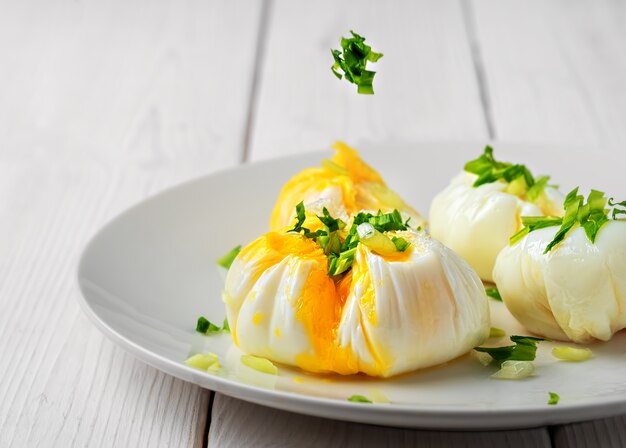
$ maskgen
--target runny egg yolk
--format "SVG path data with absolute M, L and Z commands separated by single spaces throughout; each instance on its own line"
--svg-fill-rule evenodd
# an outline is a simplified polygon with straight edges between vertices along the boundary
M 356 150 L 341 142 L 337 142 L 332 146 L 336 151 L 330 162 L 325 163 L 320 167 L 307 168 L 296 175 L 284 185 L 272 214 L 270 225 L 271 230 L 279 230 L 289 225 L 296 205 L 304 198 L 305 202 L 329 189 L 339 189 L 341 193 L 341 202 L 346 214 L 351 215 L 362 210 L 375 210 L 410 209 L 398 195 L 387 187 L 380 174 L 364 162 L 359 156 Z
M 303 324 L 313 349 L 311 352 L 299 354 L 296 359 L 297 365 L 305 370 L 315 372 L 333 371 L 347 375 L 364 369 L 363 360 L 359 361 L 350 346 L 340 346 L 337 340 L 337 331 L 345 304 L 354 282 L 360 282 L 364 287 L 364 294 L 359 298 L 364 317 L 373 326 L 377 326 L 376 303 L 376 293 L 371 274 L 366 263 L 356 264 L 344 275 L 334 279 L 328 276 L 328 260 L 322 249 L 313 241 L 298 234 L 270 232 L 242 250 L 240 256 L 256 264 L 255 270 L 259 275 L 291 254 L 305 260 L 311 260 L 315 262 L 306 279 L 298 297 L 293 297 L 297 320 Z M 372 372 L 385 370 L 385 365 L 379 365 L 380 356 L 375 356 L 375 364 L 366 368 Z M 254 314 L 253 324 L 264 322 L 264 317 Z M 409 256 L 408 251 L 392 258 L 396 260 L 405 259 Z M 273 330 L 278 337 L 281 331 L 277 328 Z

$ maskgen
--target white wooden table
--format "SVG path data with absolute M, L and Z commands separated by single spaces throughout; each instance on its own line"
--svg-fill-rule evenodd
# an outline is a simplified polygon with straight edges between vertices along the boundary
M 75 273 L 78 255 L 88 238 L 108 220 L 133 203 L 180 181 L 246 162 L 326 147 L 338 137 L 351 143 L 492 140 L 580 145 L 595 153 L 626 150 L 626 1 L 602 0 L 359 1 L 216 0 L 100 2 L 26 0 L 0 3 L 0 446 L 269 446 L 591 446 L 626 446 L 626 418 L 508 432 L 450 433 L 376 427 L 301 416 L 245 403 L 177 380 L 137 361 L 104 338 L 78 309 Z M 357 96 L 353 88 L 331 76 L 329 50 L 351 28 L 363 34 L 385 55 L 380 64 L 373 97 Z

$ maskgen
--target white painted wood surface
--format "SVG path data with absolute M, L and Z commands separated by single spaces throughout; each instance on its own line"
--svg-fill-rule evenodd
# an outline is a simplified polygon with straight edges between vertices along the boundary
M 267 29 L 264 56 L 261 65 L 250 150 L 251 160 L 327 147 L 333 141 L 339 139 L 356 145 L 362 142 L 401 142 L 443 140 L 485 140 L 488 135 L 461 7 L 458 2 L 431 0 L 382 2 L 378 1 L 345 1 L 295 2 L 287 0 L 272 1 Z M 375 95 L 356 95 L 356 86 L 336 79 L 329 70 L 333 62 L 329 49 L 338 47 L 340 36 L 348 36 L 350 29 L 367 37 L 373 49 L 385 53 L 376 65 Z
M 600 0 L 596 1 L 540 0 L 478 0 L 473 3 L 472 19 L 475 23 L 476 36 L 479 43 L 487 86 L 490 112 L 493 118 L 496 139 L 530 142 L 544 142 L 580 146 L 597 151 L 624 151 L 626 144 L 626 81 L 626 4 L 622 1 Z
M 206 436 L 211 446 L 626 446 L 625 417 L 534 430 L 478 433 L 447 433 L 377 427 L 307 417 L 260 407 L 217 394 L 210 409 L 210 393 L 168 376 L 133 359 L 102 337 L 77 308 L 74 276 L 78 254 L 89 237 L 112 216 L 146 196 L 185 179 L 239 163 L 324 147 L 337 138 L 353 143 L 496 139 L 581 145 L 600 151 L 623 151 L 626 140 L 626 3 L 617 1 L 511 0 L 364 2 L 360 1 L 320 2 L 195 0 L 85 3 L 62 0 L 54 2 L 31 1 L 0 4 L 0 320 L 0 446 L 203 446 Z M 330 50 L 350 28 L 367 36 L 375 49 L 386 53 L 378 65 L 374 97 L 357 96 L 353 87 L 332 77 Z
M 0 264 L 0 446 L 203 446 L 211 393 L 166 375 L 132 358 L 103 338 L 77 307 L 76 260 L 88 238 L 104 223 L 130 205 L 166 187 L 198 175 L 241 162 L 261 6 L 256 1 L 121 2 L 38 2 L 3 3 L 0 16 Z

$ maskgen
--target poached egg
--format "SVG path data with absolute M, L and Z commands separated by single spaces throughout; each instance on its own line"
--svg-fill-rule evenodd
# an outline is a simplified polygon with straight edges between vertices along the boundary
M 488 302 L 481 281 L 472 269 L 456 254 L 424 233 L 409 229 L 388 233 L 406 239 L 410 244 L 409 248 L 392 256 L 381 256 L 362 243 L 358 244 L 352 268 L 343 275 L 329 277 L 327 256 L 316 242 L 297 233 L 271 232 L 259 238 L 243 249 L 235 259 L 227 275 L 223 296 L 234 341 L 245 352 L 313 372 L 335 372 L 341 374 L 365 373 L 372 376 L 387 377 L 446 362 L 467 352 L 488 338 L 490 328 Z
M 280 230 L 293 223 L 295 206 L 302 201 L 307 210 L 315 214 L 321 214 L 324 207 L 328 209 L 331 215 L 348 222 L 351 216 L 363 210 L 389 212 L 397 208 L 405 218 L 411 218 L 411 227 L 424 226 L 425 222 L 421 215 L 404 201 L 400 196 L 386 185 L 380 174 L 363 161 L 356 150 L 341 142 L 336 142 L 333 146 L 336 152 L 331 160 L 324 161 L 320 167 L 307 168 L 297 174 L 284 185 L 272 212 L 270 226 L 271 230 Z
M 563 211 L 562 207 L 564 196 L 553 187 L 547 186 L 536 201 L 531 202 L 522 196 L 508 192 L 510 183 L 499 181 L 472 187 L 478 176 L 474 174 L 463 171 L 453 179 L 445 189 L 436 195 L 431 204 L 429 216 L 429 231 L 433 237 L 452 249 L 467 261 L 483 280 L 493 281 L 492 273 L 498 253 L 508 245 L 510 237 L 522 228 L 521 216 L 562 216 Z
M 558 226 L 532 231 L 515 245 L 505 247 L 497 257 L 493 275 L 503 301 L 512 314 L 530 331 L 548 338 L 583 343 L 596 339 L 605 341 L 610 339 L 614 333 L 626 327 L 626 220 L 611 220 L 600 229 L 593 244 L 587 237 L 583 228 L 578 225 L 566 235 L 565 239 L 545 254 L 543 252 L 559 230 Z

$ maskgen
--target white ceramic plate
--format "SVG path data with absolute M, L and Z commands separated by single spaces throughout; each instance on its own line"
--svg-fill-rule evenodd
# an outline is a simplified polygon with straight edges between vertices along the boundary
M 542 343 L 537 353 L 536 376 L 522 381 L 501 381 L 490 379 L 493 367 L 484 367 L 469 355 L 444 365 L 389 380 L 372 379 L 361 376 L 315 376 L 281 365 L 278 377 L 256 372 L 238 363 L 240 353 L 227 334 L 207 337 L 194 332 L 197 317 L 201 315 L 220 323 L 226 314 L 220 298 L 222 279 L 213 262 L 237 244 L 246 243 L 267 231 L 270 212 L 281 185 L 302 168 L 318 164 L 330 151 L 252 164 L 189 182 L 150 198 L 121 215 L 99 232 L 86 248 L 79 266 L 79 282 L 83 295 L 82 306 L 96 325 L 117 344 L 151 365 L 177 377 L 244 400 L 291 411 L 337 419 L 396 426 L 459 429 L 487 429 L 524 427 L 593 419 L 626 412 L 626 333 L 618 334 L 611 342 L 592 345 L 595 357 L 588 362 L 576 364 L 555 361 L 550 354 L 552 343 Z M 466 162 L 483 150 L 480 144 L 441 144 L 369 148 L 361 153 L 408 202 L 427 215 L 430 200 Z M 622 200 L 626 195 L 620 181 L 624 161 L 556 148 L 533 148 L 500 144 L 496 146 L 496 157 L 527 163 L 537 174 L 550 173 L 565 192 L 582 180 L 582 187 L 604 188 Z M 220 376 L 188 368 L 182 361 L 198 352 L 215 352 L 225 368 Z M 505 329 L 508 334 L 526 334 L 500 303 L 492 302 L 493 325 Z M 383 393 L 391 404 L 364 404 L 347 402 L 346 398 L 354 394 L 373 395 Z M 547 406 L 549 390 L 561 395 L 558 406 Z

